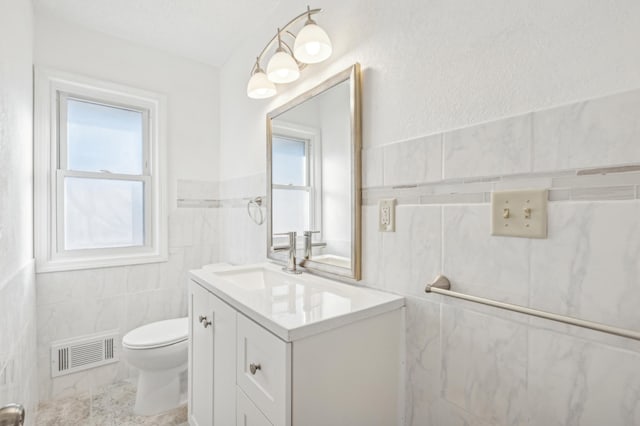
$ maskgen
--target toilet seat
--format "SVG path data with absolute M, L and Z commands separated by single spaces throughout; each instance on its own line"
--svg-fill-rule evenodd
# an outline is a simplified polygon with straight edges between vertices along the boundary
M 178 318 L 175 319 L 160 321 L 145 325 L 132 330 L 124 336 L 122 341 L 123 347 L 130 349 L 150 349 L 164 347 L 188 340 L 188 318 Z

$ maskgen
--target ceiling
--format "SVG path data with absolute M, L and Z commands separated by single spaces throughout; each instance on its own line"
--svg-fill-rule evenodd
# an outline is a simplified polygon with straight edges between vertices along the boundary
M 234 48 L 241 42 L 243 33 L 259 25 L 274 9 L 281 0 L 33 0 L 36 12 L 41 15 L 52 16 L 91 29 L 147 46 L 152 47 L 215 66 L 221 66 L 229 57 Z

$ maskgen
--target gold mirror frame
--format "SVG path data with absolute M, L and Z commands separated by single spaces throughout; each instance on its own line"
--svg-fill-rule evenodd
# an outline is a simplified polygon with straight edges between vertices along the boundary
M 297 262 L 304 270 L 311 273 L 345 281 L 357 281 L 361 279 L 361 231 L 362 165 L 361 155 L 362 149 L 361 81 L 360 64 L 356 63 L 347 69 L 328 79 L 317 86 L 268 113 L 266 117 L 267 151 L 267 197 L 266 201 L 267 213 L 267 257 L 279 263 L 286 264 L 286 258 L 277 253 L 273 249 L 272 210 L 272 119 L 341 83 L 349 80 L 350 106 L 351 154 L 351 243 L 351 269 L 315 261 L 311 259 L 303 259 Z

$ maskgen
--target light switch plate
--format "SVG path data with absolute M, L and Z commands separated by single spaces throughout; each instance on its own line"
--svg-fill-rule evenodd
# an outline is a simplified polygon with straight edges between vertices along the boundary
M 395 213 L 396 199 L 384 199 L 379 201 L 379 232 L 395 232 Z
M 548 190 L 520 190 L 514 191 L 493 192 L 491 195 L 491 234 L 497 236 L 525 237 L 526 238 L 547 238 L 547 210 Z

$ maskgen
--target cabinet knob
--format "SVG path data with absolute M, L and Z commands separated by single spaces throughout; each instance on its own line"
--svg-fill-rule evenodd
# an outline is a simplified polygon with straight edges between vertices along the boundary
M 204 328 L 206 328 L 211 325 L 212 325 L 212 322 L 207 320 L 207 316 L 200 315 L 199 318 L 199 322 L 202 323 L 203 323 Z
M 262 365 L 258 364 L 251 363 L 249 367 L 250 371 L 252 375 L 255 375 L 258 370 L 261 370 L 261 366 Z

